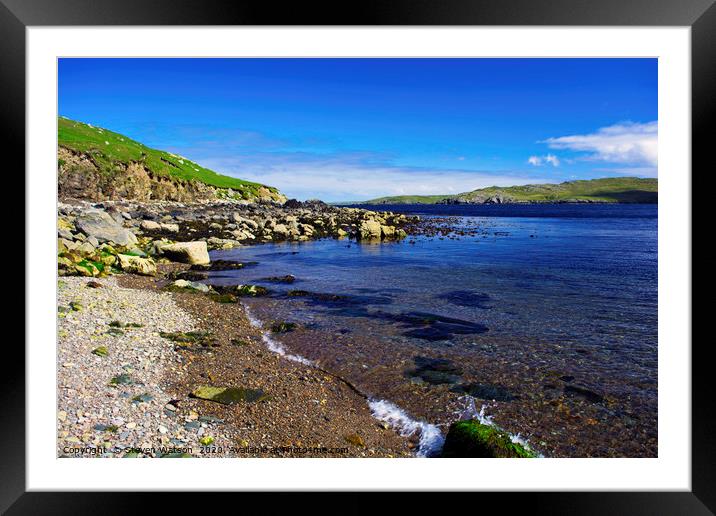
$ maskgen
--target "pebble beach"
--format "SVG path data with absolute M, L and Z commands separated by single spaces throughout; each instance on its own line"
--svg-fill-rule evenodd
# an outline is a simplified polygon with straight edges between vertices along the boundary
M 58 372 L 57 453 L 59 457 L 293 457 L 389 457 L 410 456 L 415 444 L 373 416 L 365 398 L 341 379 L 319 369 L 289 360 L 267 349 L 261 337 L 261 330 L 251 325 L 241 304 L 221 304 L 196 294 L 163 292 L 161 279 L 131 275 L 100 278 L 64 277 L 58 281 Z M 230 385 L 262 392 L 259 403 L 224 404 L 191 396 L 193 391 L 203 385 Z M 167 335 L 195 331 L 211 332 L 214 343 L 210 350 L 195 352 L 179 348 Z

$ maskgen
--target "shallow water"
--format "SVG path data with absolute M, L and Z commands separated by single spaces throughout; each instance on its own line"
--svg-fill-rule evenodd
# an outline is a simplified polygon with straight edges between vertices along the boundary
M 269 287 L 270 297 L 246 300 L 253 315 L 261 321 L 284 320 L 299 323 L 299 329 L 271 337 L 290 353 L 308 359 L 347 378 L 373 399 L 394 403 L 412 417 L 446 429 L 472 399 L 502 427 L 521 436 L 545 456 L 655 456 L 657 452 L 657 205 L 578 205 L 504 206 L 411 206 L 375 207 L 430 217 L 459 216 L 459 226 L 470 229 L 471 236 L 416 237 L 398 243 L 364 244 L 343 240 L 259 245 L 212 253 L 213 258 L 259 262 L 244 269 L 211 273 L 210 282 L 217 284 L 254 283 Z M 293 284 L 275 283 L 264 279 L 291 274 L 297 278 Z

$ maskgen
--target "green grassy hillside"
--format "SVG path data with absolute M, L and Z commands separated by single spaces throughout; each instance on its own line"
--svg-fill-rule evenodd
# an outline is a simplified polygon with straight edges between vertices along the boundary
M 359 204 L 363 203 L 368 204 L 434 204 L 444 200 L 445 199 L 454 196 L 446 195 L 406 195 L 402 196 L 383 197 L 371 200 L 354 203 L 345 203 L 348 204 Z
M 158 176 L 168 176 L 183 180 L 195 180 L 219 188 L 229 188 L 255 196 L 259 188 L 264 187 L 275 194 L 279 191 L 275 188 L 219 174 L 181 156 L 148 147 L 123 135 L 85 123 L 58 117 L 58 145 L 73 151 L 85 154 L 102 170 L 111 170 L 118 164 L 127 164 L 133 162 L 141 162 L 149 171 Z
M 367 204 L 444 203 L 449 202 L 478 203 L 489 202 L 497 197 L 502 202 L 564 202 L 575 201 L 638 203 L 656 203 L 658 199 L 658 180 L 653 178 L 619 177 L 599 179 L 572 181 L 556 184 L 540 184 L 506 187 L 489 187 L 455 195 L 439 196 L 406 196 L 384 197 L 363 202 Z

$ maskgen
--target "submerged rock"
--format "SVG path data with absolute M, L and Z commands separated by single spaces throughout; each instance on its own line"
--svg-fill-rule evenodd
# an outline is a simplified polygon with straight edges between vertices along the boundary
M 274 333 L 286 333 L 294 330 L 299 326 L 295 323 L 283 321 L 277 321 L 270 324 L 269 329 Z
M 510 435 L 506 432 L 493 426 L 483 424 L 475 420 L 463 420 L 451 424 L 445 442 L 442 452 L 442 457 L 483 458 L 535 458 L 536 454 L 522 445 L 513 441 Z
M 421 356 L 415 356 L 414 361 L 416 368 L 405 371 L 406 377 L 413 378 L 419 378 L 426 382 L 434 385 L 443 384 L 453 384 L 459 381 L 463 373 L 462 369 L 450 360 L 441 358 L 433 358 Z
M 248 265 L 254 265 L 256 262 L 245 263 L 236 261 L 228 260 L 216 260 L 208 264 L 198 264 L 192 265 L 190 269 L 196 271 L 220 271 L 241 269 Z
M 604 401 L 604 397 L 597 393 L 586 388 L 574 385 L 566 385 L 564 388 L 564 394 L 572 396 L 578 396 L 583 398 L 592 403 L 600 403 Z
M 263 281 L 275 283 L 283 283 L 290 284 L 294 283 L 296 279 L 293 275 L 289 274 L 284 276 L 274 276 L 261 279 Z
M 500 385 L 496 385 L 480 383 L 473 383 L 469 384 L 459 385 L 450 390 L 454 392 L 470 394 L 472 397 L 486 400 L 501 401 L 505 402 L 517 399 L 517 397 L 510 391 L 506 388 Z

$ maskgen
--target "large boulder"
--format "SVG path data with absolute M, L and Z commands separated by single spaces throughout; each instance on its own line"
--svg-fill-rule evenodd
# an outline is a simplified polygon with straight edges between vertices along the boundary
M 160 226 L 162 230 L 174 233 L 178 233 L 180 228 L 178 224 L 174 223 L 168 223 L 164 222 L 160 224 Z
M 140 227 L 142 230 L 155 231 L 161 229 L 161 225 L 158 222 L 150 220 L 145 220 L 140 223 Z
M 195 241 L 191 242 L 182 242 L 171 244 L 165 244 L 160 247 L 160 252 L 166 257 L 174 261 L 191 264 L 209 264 L 210 260 L 207 247 L 207 243 L 203 241 Z
M 372 220 L 365 220 L 360 223 L 358 234 L 361 239 L 380 239 L 382 230 L 381 225 L 378 221 Z
M 483 424 L 476 420 L 462 420 L 451 424 L 442 451 L 442 457 L 481 458 L 532 458 L 537 456 L 532 450 L 513 440 L 508 433 L 494 426 Z
M 387 225 L 383 225 L 382 227 L 381 225 L 381 230 L 383 237 L 388 238 L 393 238 L 395 235 L 395 227 Z
M 150 258 L 144 258 L 132 255 L 118 254 L 117 256 L 119 263 L 119 267 L 124 271 L 130 273 L 149 276 L 154 276 L 157 271 L 155 262 Z
M 110 242 L 125 246 L 131 246 L 137 243 L 137 237 L 130 231 L 119 224 L 107 213 L 101 210 L 88 210 L 79 215 L 75 222 L 77 229 L 89 237 L 95 237 L 99 243 Z

